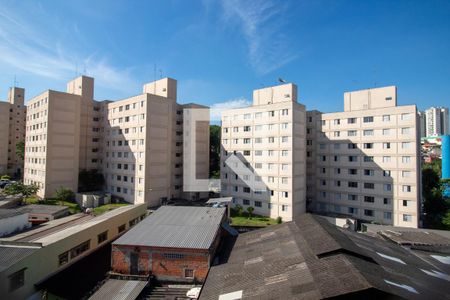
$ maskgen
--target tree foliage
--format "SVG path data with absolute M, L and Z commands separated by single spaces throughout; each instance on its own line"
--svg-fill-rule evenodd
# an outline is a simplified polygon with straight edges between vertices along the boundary
M 6 187 L 4 191 L 7 195 L 14 195 L 21 194 L 25 197 L 29 197 L 35 194 L 40 189 L 35 185 L 26 185 L 20 182 L 14 182 Z
M 75 197 L 75 193 L 70 189 L 63 187 L 61 187 L 55 191 L 55 198 L 62 201 L 70 202 L 74 201 Z
M 446 218 L 450 211 L 450 204 L 448 200 L 444 198 L 443 194 L 444 188 L 443 182 L 440 178 L 440 161 L 434 162 L 429 164 L 425 164 L 422 170 L 422 184 L 423 198 L 424 226 L 427 228 L 442 229 L 449 228 L 446 224 Z
M 11 180 L 11 177 L 8 175 L 2 175 L 0 179 L 1 180 Z
M 221 127 L 217 125 L 210 125 L 210 177 L 215 178 L 219 178 L 220 174 L 220 148 L 221 142 L 220 144 L 221 132 Z
M 254 210 L 254 207 L 250 206 L 248 208 L 247 206 L 247 211 L 249 215 L 250 220 L 252 218 L 252 214 Z
M 16 155 L 22 160 L 24 160 L 25 150 L 25 142 L 22 140 L 20 141 L 16 144 Z

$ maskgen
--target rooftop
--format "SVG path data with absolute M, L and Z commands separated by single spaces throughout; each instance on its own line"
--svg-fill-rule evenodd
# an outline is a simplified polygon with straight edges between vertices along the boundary
M 67 206 L 55 205 L 34 204 L 33 204 L 28 205 L 24 206 L 21 209 L 30 213 L 37 214 L 48 214 L 52 215 L 65 210 L 69 210 Z
M 10 218 L 13 217 L 27 213 L 27 211 L 23 211 L 19 209 L 0 209 L 0 219 Z
M 4 245 L 3 242 L 0 246 L 0 273 L 12 266 L 19 261 L 35 252 L 40 247 L 29 245 L 30 246 L 10 245 Z
M 141 222 L 114 242 L 113 245 L 134 245 L 139 246 L 170 247 L 192 249 L 209 249 L 213 241 L 222 222 L 225 212 L 225 208 L 197 207 L 171 206 L 162 206 Z
M 320 217 L 306 214 L 290 222 L 269 227 L 240 235 L 236 241 L 227 262 L 211 268 L 203 289 L 200 299 L 219 299 L 236 294 L 242 294 L 242 299 L 320 299 L 340 296 L 362 298 L 368 295 L 377 295 L 381 298 L 392 297 L 399 297 L 407 299 L 445 299 L 450 295 L 450 261 L 450 257 L 441 254 L 425 253 L 418 254 L 394 243 L 375 237 L 338 228 Z
M 147 281 L 120 280 L 116 279 L 110 279 L 105 282 L 105 284 L 88 299 L 90 300 L 101 300 L 105 299 L 124 300 L 132 300 L 136 299 L 147 284 Z

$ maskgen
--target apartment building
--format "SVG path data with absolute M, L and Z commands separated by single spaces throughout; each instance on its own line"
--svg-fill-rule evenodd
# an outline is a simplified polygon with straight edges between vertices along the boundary
M 429 107 L 425 112 L 425 120 L 426 136 L 429 137 L 435 136 L 446 135 L 450 133 L 449 128 L 449 112 L 448 108 L 442 107 Z
M 25 128 L 26 106 L 24 105 L 25 89 L 17 87 L 13 87 L 9 89 L 8 98 L 8 102 L 0 101 L 0 141 L 2 141 L 0 144 L 0 175 L 8 174 L 13 177 L 21 177 L 23 173 L 23 159 L 16 154 L 17 143 L 25 141 Z
M 418 117 L 416 105 L 397 106 L 396 86 L 383 87 L 344 93 L 344 112 L 324 113 L 316 111 L 307 111 L 307 129 L 308 209 L 315 212 L 328 214 L 345 215 L 362 220 L 398 226 L 411 227 L 418 227 L 420 200 L 420 174 Z
M 250 206 L 254 207 L 254 213 L 269 216 L 273 218 L 281 217 L 285 221 L 290 221 L 295 216 L 305 212 L 306 208 L 306 135 L 306 117 L 305 106 L 297 102 L 297 86 L 293 84 L 286 84 L 277 86 L 260 89 L 253 91 L 253 105 L 249 107 L 224 111 L 221 118 L 222 123 L 221 176 L 221 195 L 226 196 L 232 196 L 234 205 L 240 204 L 245 210 Z
M 145 203 L 149 206 L 155 206 L 168 199 L 176 197 L 199 197 L 196 193 L 183 193 L 183 109 L 205 107 L 193 104 L 180 105 L 176 102 L 177 92 L 175 79 L 166 78 L 144 85 L 142 94 L 117 101 L 97 101 L 93 100 L 94 90 L 94 79 L 86 76 L 81 76 L 67 83 L 67 92 L 47 91 L 35 97 L 28 102 L 25 161 L 25 183 L 39 185 L 39 197 L 51 197 L 60 186 L 77 191 L 78 185 L 78 175 L 80 170 L 97 170 L 103 174 L 105 181 L 105 190 L 114 196 L 131 203 Z M 198 153 L 209 158 L 209 124 L 202 123 L 197 126 Z M 207 179 L 209 168 L 208 160 L 198 161 L 197 175 Z

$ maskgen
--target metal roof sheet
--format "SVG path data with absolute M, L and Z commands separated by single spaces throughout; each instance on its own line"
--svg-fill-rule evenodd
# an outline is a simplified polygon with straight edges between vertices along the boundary
M 160 247 L 168 247 L 194 249 L 208 249 L 211 245 L 222 221 L 225 213 L 225 208 L 197 207 L 168 206 L 161 207 L 114 242 L 113 245 L 130 245 Z
M 92 295 L 88 300 L 101 300 L 105 299 L 114 300 L 133 300 L 137 298 L 141 291 L 146 287 L 147 281 L 125 280 L 109 279 L 101 286 L 99 290 Z
M 30 255 L 39 249 L 35 247 L 24 247 L 4 246 L 0 245 L 0 272 L 1 272 L 7 269 L 24 258 Z

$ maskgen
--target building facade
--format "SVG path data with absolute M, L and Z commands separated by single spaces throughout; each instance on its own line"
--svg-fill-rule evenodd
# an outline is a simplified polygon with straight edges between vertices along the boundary
M 0 175 L 4 175 L 7 174 L 15 178 L 21 178 L 23 174 L 23 159 L 16 153 L 17 145 L 25 140 L 25 128 L 26 106 L 24 105 L 25 89 L 17 87 L 13 87 L 9 89 L 8 98 L 8 102 L 0 101 L 0 141 L 2 141 L 0 145 Z
M 415 105 L 397 106 L 396 86 L 385 87 L 344 93 L 344 112 L 326 113 L 315 111 L 307 111 L 308 207 L 311 211 L 328 214 L 345 215 L 362 220 L 398 226 L 411 227 L 418 227 L 420 200 L 420 183 L 419 134 L 417 109 Z
M 166 199 L 181 197 L 198 197 L 196 193 L 183 193 L 183 109 L 188 108 L 206 108 L 195 104 L 180 105 L 176 101 L 177 89 L 176 80 L 166 78 L 144 85 L 142 94 L 118 101 L 97 101 L 93 100 L 94 88 L 94 78 L 82 76 L 67 83 L 67 92 L 46 91 L 28 102 L 25 161 L 25 183 L 39 185 L 39 197 L 51 197 L 59 187 L 65 187 L 77 192 L 78 184 L 78 175 L 81 170 L 97 170 L 104 175 L 105 183 L 105 190 L 114 196 L 131 203 L 145 203 L 149 206 L 156 206 Z M 197 133 L 198 151 L 203 157 L 209 157 L 209 124 L 199 124 Z M 209 167 L 208 160 L 198 161 L 198 176 L 208 179 Z
M 293 217 L 306 211 L 306 148 L 305 144 L 306 124 L 306 113 L 304 105 L 297 102 L 297 87 L 293 84 L 286 84 L 253 91 L 253 105 L 246 108 L 228 110 L 222 113 L 221 162 L 221 195 L 226 196 L 232 196 L 234 205 L 239 204 L 246 210 L 249 206 L 253 207 L 256 214 L 265 215 L 274 218 L 280 217 L 285 221 L 290 221 Z
M 449 112 L 448 108 L 442 107 L 431 107 L 425 111 L 426 123 L 426 136 L 428 137 L 445 135 L 449 134 Z

